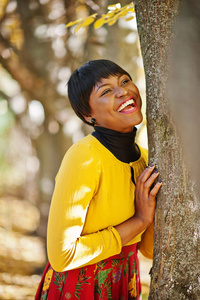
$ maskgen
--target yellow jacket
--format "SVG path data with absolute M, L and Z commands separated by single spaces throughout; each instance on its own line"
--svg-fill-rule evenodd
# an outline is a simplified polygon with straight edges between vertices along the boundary
M 128 164 L 120 161 L 95 138 L 91 134 L 76 143 L 69 149 L 65 155 L 58 173 L 56 177 L 56 182 L 49 215 L 47 235 L 47 247 L 48 257 L 53 269 L 60 272 L 69 270 L 96 263 L 121 252 L 121 239 L 117 231 L 113 226 L 118 225 L 133 216 L 135 211 L 134 202 L 135 186 L 131 179 L 131 166 L 134 170 L 135 181 L 147 164 L 147 150 L 140 148 L 141 154 L 140 158 L 136 161 Z M 140 244 L 141 252 L 148 257 L 152 257 L 153 241 L 153 226 L 149 226 L 152 227 L 143 234 L 143 240 Z M 126 245 L 134 244 L 141 241 L 141 233 Z

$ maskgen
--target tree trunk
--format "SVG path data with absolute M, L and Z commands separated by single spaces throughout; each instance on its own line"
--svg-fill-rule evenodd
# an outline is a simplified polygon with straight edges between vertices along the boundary
M 198 197 L 200 197 L 200 176 L 199 159 L 200 137 L 199 131 L 200 125 L 200 120 L 199 116 L 200 108 L 200 95 L 199 91 L 200 73 L 200 2 L 197 0 L 182 0 L 181 2 L 180 13 L 175 27 L 176 33 L 176 38 L 173 43 L 172 52 L 172 56 L 170 70 L 168 90 L 169 97 L 173 114 L 176 116 L 175 120 L 177 127 L 181 132 L 181 138 L 183 142 L 183 149 L 192 172 L 191 174 L 195 180 Z
M 146 81 L 147 109 L 149 154 L 149 163 L 155 163 L 160 172 L 160 179 L 164 182 L 157 200 L 155 223 L 154 246 L 154 252 L 153 267 L 151 273 L 151 286 L 149 299 L 173 300 L 188 299 L 199 299 L 200 292 L 199 287 L 199 265 L 198 261 L 199 231 L 198 223 L 199 221 L 199 205 L 194 190 L 194 186 L 189 173 L 182 154 L 182 148 L 177 130 L 173 122 L 166 94 L 166 88 L 169 70 L 170 54 L 170 46 L 173 36 L 173 27 L 177 17 L 179 8 L 180 0 L 169 1 L 163 0 L 136 0 L 135 5 L 137 20 L 145 71 Z

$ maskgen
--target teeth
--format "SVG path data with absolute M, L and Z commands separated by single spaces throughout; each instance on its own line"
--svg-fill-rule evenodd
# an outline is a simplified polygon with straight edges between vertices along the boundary
M 118 110 L 120 112 L 121 111 L 127 106 L 131 104 L 134 104 L 136 102 L 132 99 L 131 99 L 127 101 L 120 106 Z

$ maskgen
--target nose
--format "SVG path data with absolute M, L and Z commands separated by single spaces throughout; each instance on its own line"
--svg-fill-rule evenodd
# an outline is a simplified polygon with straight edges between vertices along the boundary
M 120 98 L 121 97 L 125 95 L 127 95 L 128 92 L 126 88 L 122 87 L 117 87 L 116 90 L 116 97 Z

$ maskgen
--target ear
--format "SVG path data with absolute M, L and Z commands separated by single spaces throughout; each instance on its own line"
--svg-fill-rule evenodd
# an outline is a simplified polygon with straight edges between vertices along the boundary
M 85 120 L 90 123 L 91 123 L 91 120 L 92 116 L 90 115 L 88 116 L 84 116 Z

